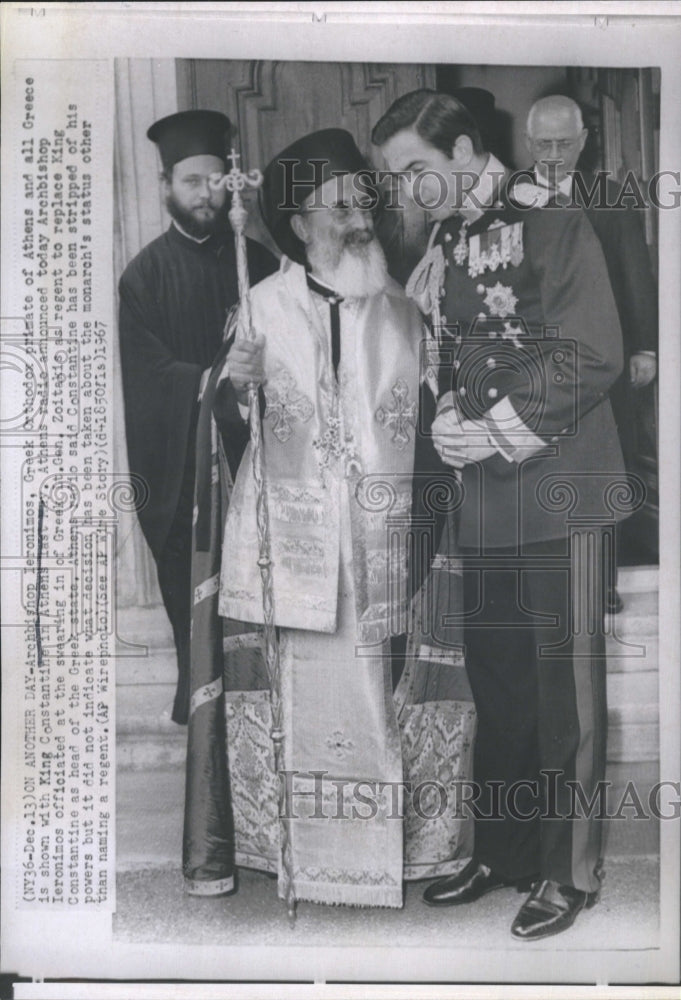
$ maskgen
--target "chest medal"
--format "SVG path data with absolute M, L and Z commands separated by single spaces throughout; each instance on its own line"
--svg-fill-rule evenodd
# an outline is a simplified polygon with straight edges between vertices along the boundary
M 470 277 L 476 277 L 488 270 L 494 273 L 499 267 L 506 269 L 510 263 L 514 268 L 521 263 L 524 257 L 523 236 L 523 222 L 507 224 L 498 219 L 487 231 L 468 237 L 468 273 Z

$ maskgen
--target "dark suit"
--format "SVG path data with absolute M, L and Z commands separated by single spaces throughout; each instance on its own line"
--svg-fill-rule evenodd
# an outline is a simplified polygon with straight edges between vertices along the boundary
M 479 789 L 475 858 L 509 879 L 535 874 L 590 892 L 599 887 L 595 870 L 601 852 L 598 822 L 553 818 L 571 813 L 571 780 L 590 798 L 604 774 L 606 727 L 604 636 L 599 608 L 604 528 L 624 514 L 611 502 L 613 485 L 623 478 L 622 458 L 607 392 L 622 369 L 621 333 L 602 251 L 585 215 L 578 209 L 520 210 L 506 201 L 477 220 L 461 235 L 461 218 L 447 219 L 437 236 L 447 264 L 441 310 L 448 330 L 441 365 L 441 389 L 453 389 L 455 404 L 464 418 L 479 420 L 499 451 L 482 462 L 465 465 L 457 534 L 464 559 L 464 634 L 467 666 L 478 713 L 474 776 Z M 473 248 L 489 247 L 506 245 L 506 261 L 472 275 Z M 469 258 L 457 264 L 454 250 L 464 242 Z M 545 818 L 521 819 L 537 808 Z M 512 236 L 517 242 L 512 260 L 507 258 Z
M 629 378 L 629 360 L 631 356 L 642 351 L 658 352 L 658 310 L 657 291 L 651 270 L 650 259 L 645 239 L 641 212 L 631 207 L 597 207 L 601 205 L 616 206 L 621 187 L 614 181 L 605 178 L 601 181 L 596 175 L 581 173 L 581 184 L 573 180 L 573 197 L 577 204 L 583 206 L 602 247 L 619 316 L 622 331 L 625 363 L 623 373 L 612 387 L 610 396 L 627 468 L 633 468 L 636 454 L 636 425 L 639 391 L 632 387 Z

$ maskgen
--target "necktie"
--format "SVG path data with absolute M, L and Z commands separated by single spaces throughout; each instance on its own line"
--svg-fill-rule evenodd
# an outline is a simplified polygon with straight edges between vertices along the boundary
M 340 338 L 340 317 L 339 304 L 343 301 L 342 297 L 329 288 L 322 285 L 315 280 L 310 273 L 306 271 L 307 284 L 310 289 L 328 301 L 330 309 L 330 316 L 332 361 L 335 375 L 338 379 L 338 369 L 340 362 L 341 345 Z

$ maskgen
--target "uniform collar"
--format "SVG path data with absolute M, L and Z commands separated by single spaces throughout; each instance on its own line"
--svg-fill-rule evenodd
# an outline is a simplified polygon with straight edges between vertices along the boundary
M 498 196 L 504 182 L 508 175 L 508 170 L 493 154 L 489 154 L 487 162 L 479 175 L 476 183 L 471 191 L 464 194 L 462 207 L 457 214 L 470 224 L 474 222 L 483 216 L 484 212 L 494 207 Z

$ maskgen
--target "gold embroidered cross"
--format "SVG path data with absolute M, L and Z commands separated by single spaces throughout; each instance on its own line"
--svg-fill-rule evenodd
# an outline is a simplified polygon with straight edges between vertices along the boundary
M 408 404 L 409 387 L 404 379 L 399 378 L 392 387 L 391 391 L 394 398 L 394 405 L 390 408 L 382 406 L 377 409 L 375 416 L 380 425 L 385 428 L 395 429 L 391 440 L 401 451 L 410 442 L 409 426 L 415 427 L 417 419 L 417 404 L 413 401 Z
M 298 419 L 306 423 L 311 417 L 314 411 L 313 405 L 309 398 L 296 387 L 295 381 L 289 372 L 282 370 L 274 379 L 270 380 L 265 389 L 266 402 L 265 419 L 272 417 L 273 421 L 272 433 L 282 444 L 290 438 L 292 431 L 292 420 Z
M 355 743 L 350 739 L 345 737 L 341 730 L 335 730 L 331 735 L 326 737 L 325 742 L 326 746 L 334 752 L 335 756 L 339 759 L 343 759 L 354 749 Z

